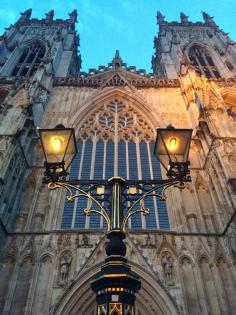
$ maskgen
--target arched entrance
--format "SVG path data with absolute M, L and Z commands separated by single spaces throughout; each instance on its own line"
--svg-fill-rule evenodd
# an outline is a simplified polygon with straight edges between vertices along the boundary
M 142 287 L 136 298 L 136 315 L 175 315 L 179 314 L 174 301 L 167 291 L 162 285 L 159 279 L 154 275 L 148 272 L 139 266 L 131 263 L 132 270 L 136 272 L 140 277 Z M 58 315 L 96 315 L 96 303 L 95 296 L 90 287 L 90 279 L 99 271 L 101 266 L 97 265 L 87 270 L 82 274 L 78 275 L 74 282 L 61 298 L 54 311 L 53 314 Z

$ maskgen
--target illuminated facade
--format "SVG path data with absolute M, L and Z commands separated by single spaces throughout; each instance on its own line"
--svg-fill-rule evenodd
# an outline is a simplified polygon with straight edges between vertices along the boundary
M 87 205 L 83 199 L 73 203 L 65 202 L 66 191 L 51 191 L 42 183 L 43 171 L 43 158 L 36 127 L 53 128 L 59 124 L 75 128 L 78 151 L 70 170 L 70 179 L 107 179 L 115 175 L 130 179 L 156 179 L 165 178 L 165 173 L 153 155 L 156 128 L 172 125 L 178 128 L 193 128 L 193 134 L 190 153 L 192 182 L 187 184 L 184 190 L 172 188 L 168 191 L 166 201 L 159 201 L 154 197 L 145 201 L 145 206 L 151 210 L 149 216 L 144 216 L 139 213 L 129 221 L 127 233 L 127 257 L 132 269 L 140 276 L 142 287 L 137 296 L 136 315 L 161 315 L 234 314 L 236 285 L 236 232 L 235 228 L 236 156 L 236 44 L 215 23 L 207 13 L 203 13 L 203 22 L 190 22 L 187 16 L 181 13 L 179 22 L 167 22 L 161 12 L 156 13 L 160 31 L 154 40 L 155 52 L 152 60 L 153 74 L 125 64 L 117 50 L 110 64 L 81 73 L 81 58 L 78 50 L 79 38 L 75 30 L 77 12 L 72 10 L 67 20 L 54 19 L 54 12 L 50 10 L 42 20 L 31 18 L 31 10 L 26 10 L 14 25 L 10 26 L 0 38 L 0 231 L 1 238 L 0 314 L 68 314 L 95 315 L 95 296 L 90 287 L 90 280 L 100 269 L 105 257 L 105 222 L 98 216 L 84 217 L 83 210 Z M 119 305 L 114 303 L 111 314 L 119 314 Z

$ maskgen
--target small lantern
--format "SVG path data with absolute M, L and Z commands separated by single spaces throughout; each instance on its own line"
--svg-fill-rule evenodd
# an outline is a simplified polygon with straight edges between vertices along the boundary
M 192 133 L 192 129 L 176 129 L 170 126 L 165 129 L 161 128 L 157 128 L 157 135 L 155 147 L 154 152 L 155 156 L 159 159 L 160 162 L 167 171 L 167 176 L 173 178 L 184 179 L 189 173 L 188 167 L 189 163 L 188 159 Z
M 74 130 L 73 128 L 66 128 L 62 125 L 58 125 L 55 129 L 39 129 L 39 133 L 46 161 L 45 162 L 46 171 L 45 174 L 46 178 L 53 180 L 58 180 L 62 176 L 66 177 L 67 173 L 66 171 L 70 165 L 77 152 L 76 140 Z

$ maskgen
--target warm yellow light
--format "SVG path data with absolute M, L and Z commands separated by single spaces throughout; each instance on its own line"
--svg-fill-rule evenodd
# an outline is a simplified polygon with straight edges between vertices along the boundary
M 106 192 L 105 191 L 104 187 L 97 187 L 97 193 L 98 195 L 102 195 Z
M 63 145 L 64 139 L 62 137 L 54 136 L 56 137 L 52 137 L 51 140 L 51 144 L 52 150 L 56 153 L 61 153 L 61 152 L 63 149 Z
M 130 193 L 128 194 L 134 195 L 132 194 L 137 194 L 137 188 L 135 187 L 130 187 L 128 191 Z
M 167 146 L 168 150 L 173 151 L 175 151 L 176 150 L 178 145 L 178 141 L 177 138 L 173 137 L 169 139 L 168 142 Z

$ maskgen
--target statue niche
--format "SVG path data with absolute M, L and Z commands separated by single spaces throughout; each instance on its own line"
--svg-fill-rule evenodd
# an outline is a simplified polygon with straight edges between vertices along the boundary
M 59 261 L 59 266 L 58 281 L 58 285 L 60 286 L 64 286 L 68 284 L 68 280 L 71 267 L 72 257 L 72 256 L 71 252 L 67 251 L 63 253 L 62 254 Z
M 173 259 L 170 254 L 169 252 L 164 252 L 162 255 L 161 261 L 163 270 L 163 272 L 165 279 L 167 285 L 174 285 L 174 266 Z

